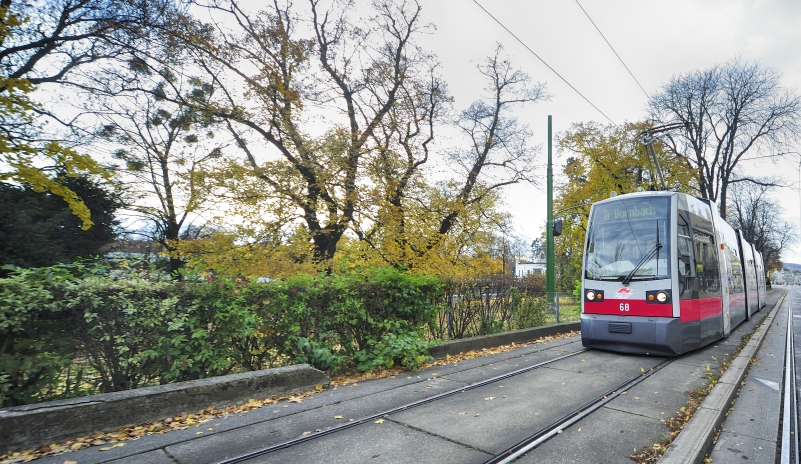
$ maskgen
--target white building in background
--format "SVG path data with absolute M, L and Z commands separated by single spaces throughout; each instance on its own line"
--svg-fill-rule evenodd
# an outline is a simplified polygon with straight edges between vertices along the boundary
M 515 265 L 515 276 L 521 278 L 530 275 L 544 275 L 546 272 L 546 257 L 544 248 L 538 247 L 533 254 L 533 258 L 529 260 L 518 260 Z
M 515 263 L 515 277 L 524 277 L 528 275 L 544 275 L 546 271 L 546 266 L 545 262 L 540 263 L 538 262 L 526 262 L 520 261 Z

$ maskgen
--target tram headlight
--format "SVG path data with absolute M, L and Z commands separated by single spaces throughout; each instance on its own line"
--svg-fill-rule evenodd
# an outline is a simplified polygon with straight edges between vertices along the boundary
M 651 304 L 667 304 L 671 303 L 671 290 L 650 290 L 646 292 L 646 303 Z
M 604 294 L 603 290 L 586 289 L 584 295 L 584 301 L 589 302 L 601 302 L 604 298 Z

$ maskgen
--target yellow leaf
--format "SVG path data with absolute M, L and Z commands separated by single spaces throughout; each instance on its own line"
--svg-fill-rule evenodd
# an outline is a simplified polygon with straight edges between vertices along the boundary
M 338 415 L 333 418 L 337 419 L 343 419 L 343 416 L 342 415 Z
M 485 401 L 493 400 L 496 398 L 492 396 L 484 398 Z
M 315 390 L 318 391 L 318 392 L 323 390 L 323 386 L 322 384 L 318 384 L 315 386 Z
M 641 372 L 644 373 L 644 368 L 641 367 Z
M 112 445 L 112 446 L 100 448 L 100 451 L 108 451 L 114 448 L 120 447 L 124 446 L 124 443 L 119 443 Z
M 67 460 L 65 460 L 63 464 L 77 464 L 77 461 Z
M 710 368 L 708 364 L 706 367 L 707 372 L 711 371 L 710 370 Z
M 380 424 L 384 422 L 384 419 L 382 418 L 377 420 L 376 419 L 375 423 Z

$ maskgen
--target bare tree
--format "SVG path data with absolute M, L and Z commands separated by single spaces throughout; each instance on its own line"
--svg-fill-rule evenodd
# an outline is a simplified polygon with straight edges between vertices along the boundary
M 441 246 L 446 237 L 456 238 L 455 246 L 464 249 L 476 249 L 472 244 L 460 242 L 465 239 L 474 243 L 480 230 L 495 229 L 486 238 L 499 231 L 506 235 L 503 214 L 493 214 L 502 187 L 521 182 L 536 182 L 532 176 L 537 149 L 528 145 L 532 132 L 513 117 L 514 108 L 546 98 L 543 84 L 535 83 L 524 73 L 513 68 L 500 45 L 496 45 L 491 56 L 484 59 L 476 68 L 486 78 L 485 97 L 476 101 L 449 122 L 446 118 L 448 107 L 442 83 L 433 78 L 427 84 L 429 88 L 416 90 L 417 98 L 403 100 L 415 103 L 404 109 L 404 117 L 398 117 L 396 107 L 390 111 L 390 124 L 381 126 L 380 137 L 376 137 L 379 155 L 371 166 L 372 179 L 384 188 L 385 197 L 377 202 L 384 205 L 375 215 L 355 225 L 359 237 L 375 248 L 384 247 L 398 252 L 384 254 L 386 260 L 392 264 L 402 263 L 409 266 Z M 442 153 L 445 162 L 453 168 L 450 181 L 432 189 L 424 171 L 433 153 L 429 146 L 435 137 L 435 129 L 442 130 L 444 125 L 454 125 L 464 136 L 462 146 Z M 362 231 L 363 222 L 371 226 Z M 394 121 L 406 121 L 400 125 Z
M 649 108 L 653 120 L 662 123 L 684 123 L 685 130 L 669 140 L 668 146 L 675 154 L 685 156 L 697 171 L 700 196 L 718 202 L 722 218 L 726 218 L 727 196 L 730 184 L 740 182 L 761 183 L 756 178 L 736 176 L 736 168 L 746 155 L 761 152 L 781 153 L 797 140 L 799 128 L 798 119 L 801 114 L 801 100 L 796 94 L 780 85 L 780 74 L 773 69 L 735 59 L 725 64 L 675 77 L 650 99 Z
M 482 200 L 484 196 L 505 186 L 525 181 L 534 183 L 535 179 L 531 175 L 535 170 L 534 164 L 536 151 L 528 145 L 532 134 L 527 126 L 521 126 L 512 113 L 517 106 L 549 98 L 542 83 L 532 83 L 530 77 L 522 71 L 513 69 L 510 60 L 503 56 L 503 47 L 496 43 L 495 52 L 476 68 L 487 79 L 486 98 L 475 102 L 460 114 L 457 124 L 468 140 L 468 147 L 451 153 L 451 160 L 463 169 L 464 180 L 456 196 L 457 206 L 441 219 L 439 233 L 446 234 L 458 218 L 459 208 Z
M 224 142 L 215 139 L 214 130 L 209 121 L 188 107 L 156 99 L 149 93 L 120 91 L 120 87 L 113 86 L 94 93 L 92 114 L 101 125 L 95 135 L 96 145 L 108 149 L 116 161 L 116 170 L 126 187 L 129 198 L 128 210 L 148 223 L 147 237 L 163 246 L 169 256 L 168 272 L 174 273 L 185 265 L 179 254 L 179 241 L 185 238 L 190 228 L 196 236 L 202 229 L 202 217 L 213 201 L 206 179 L 211 171 L 222 168 Z M 138 76 L 135 80 L 150 76 Z
M 766 267 L 781 262 L 781 253 L 790 245 L 797 241 L 798 236 L 793 225 L 782 220 L 779 213 L 781 209 L 779 205 L 769 198 L 770 184 L 774 183 L 772 179 L 764 179 L 756 183 L 738 183 L 732 190 L 730 205 L 732 212 L 731 222 L 734 227 L 741 230 L 745 239 L 754 245 L 757 251 L 762 252 Z

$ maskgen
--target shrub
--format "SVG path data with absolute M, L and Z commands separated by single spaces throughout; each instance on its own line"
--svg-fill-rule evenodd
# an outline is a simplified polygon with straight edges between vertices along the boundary
M 362 370 L 398 365 L 417 369 L 426 358 L 426 350 L 437 341 L 426 341 L 422 332 L 433 325 L 442 293 L 442 284 L 434 277 L 404 274 L 394 269 L 372 269 L 359 274 L 299 275 L 285 281 L 251 284 L 243 280 L 219 278 L 209 282 L 154 281 L 143 274 L 131 273 L 124 280 L 100 267 L 66 266 L 14 272 L 0 281 L 0 337 L 0 389 L 3 405 L 22 404 L 89 393 L 118 391 L 145 386 L 302 362 L 330 371 L 354 368 Z
M 533 275 L 522 278 L 517 278 L 510 276 L 490 276 L 482 278 L 449 282 L 446 288 L 436 326 L 430 330 L 433 337 L 448 337 L 454 339 L 500 332 L 504 330 L 531 327 L 535 324 L 543 325 L 545 315 L 534 317 L 539 309 L 539 304 L 531 303 L 532 299 L 538 298 L 545 295 L 545 281 L 542 275 Z
M 75 349 L 70 332 L 60 307 L 54 303 L 54 296 L 51 291 L 53 285 L 82 276 L 100 273 L 98 269 L 76 264 L 26 270 L 9 266 L 3 267 L 9 276 L 0 279 L 0 406 L 9 406 L 25 404 L 78 395 L 77 386 L 82 382 L 83 369 L 69 370 Z
M 262 321 L 270 321 L 270 326 L 259 331 L 263 338 L 258 351 L 266 351 L 266 346 L 272 344 L 281 350 L 281 355 L 299 362 L 306 362 L 322 370 L 338 370 L 348 367 L 354 360 L 363 363 L 377 357 L 383 359 L 375 365 L 388 364 L 388 353 L 396 353 L 392 362 L 409 363 L 408 348 L 384 350 L 405 343 L 392 341 L 384 335 L 396 334 L 395 340 L 407 340 L 411 337 L 423 338 L 419 332 L 433 323 L 438 311 L 436 303 L 441 298 L 442 286 L 435 277 L 404 274 L 392 268 L 378 268 L 369 270 L 362 274 L 303 275 L 253 288 L 251 297 L 256 303 L 257 311 Z
M 516 326 L 520 329 L 545 325 L 548 305 L 547 297 L 525 297 L 516 289 L 512 289 L 511 292 L 512 295 L 514 320 L 516 321 Z

